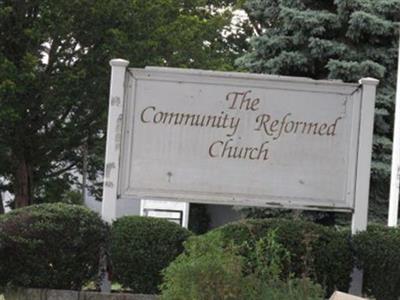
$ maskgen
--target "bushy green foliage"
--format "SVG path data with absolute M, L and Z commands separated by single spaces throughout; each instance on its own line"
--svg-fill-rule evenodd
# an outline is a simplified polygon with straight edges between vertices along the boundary
M 185 252 L 165 270 L 165 280 L 162 291 L 165 299 L 205 299 L 323 299 L 321 298 L 309 298 L 309 291 L 318 296 L 319 287 L 310 283 L 309 278 L 324 287 L 326 296 L 330 296 L 335 289 L 346 291 L 351 281 L 350 275 L 355 264 L 364 271 L 363 290 L 366 296 L 379 300 L 395 300 L 400 298 L 400 230 L 379 225 L 368 226 L 368 230 L 351 237 L 348 232 L 337 231 L 331 227 L 325 227 L 308 222 L 293 220 L 271 219 L 267 220 L 248 220 L 232 223 L 211 231 L 204 235 L 191 238 L 185 245 Z M 213 292 L 220 296 L 212 298 Z M 242 273 L 242 278 L 236 274 Z
M 198 300 L 209 299 L 220 300 L 224 299 L 233 300 L 261 300 L 265 299 L 280 300 L 310 300 L 323 299 L 322 289 L 307 279 L 283 278 L 279 277 L 282 269 L 281 259 L 286 260 L 288 252 L 273 238 L 276 236 L 270 234 L 256 242 L 256 251 L 252 253 L 252 259 L 258 263 L 253 269 L 247 258 L 240 255 L 239 247 L 233 244 L 225 245 L 219 231 L 215 231 L 203 236 L 192 237 L 185 245 L 185 252 L 176 259 L 164 272 L 164 282 L 162 286 L 162 300 L 184 300 L 189 299 Z
M 286 282 L 281 280 L 271 281 L 266 284 L 262 283 L 262 287 L 259 291 L 260 293 L 249 299 L 260 300 L 266 300 L 264 299 L 273 300 L 320 300 L 324 299 L 323 295 L 323 291 L 321 287 L 311 281 L 307 278 L 293 278 L 286 281 Z
M 265 238 L 268 231 L 273 229 L 276 233 L 276 239 L 290 254 L 290 260 L 282 261 L 283 265 L 283 271 L 286 276 L 293 274 L 299 277 L 306 276 L 323 286 L 328 295 L 336 289 L 346 291 L 349 287 L 351 274 L 353 266 L 353 256 L 351 251 L 350 238 L 350 233 L 346 231 L 338 231 L 331 227 L 326 227 L 310 222 L 298 220 L 271 219 L 259 220 L 253 220 L 249 219 L 229 224 L 217 229 L 224 244 L 228 245 L 233 242 L 236 246 L 246 244 L 247 248 L 242 248 L 241 255 L 247 257 L 247 261 L 252 262 L 251 256 L 255 249 L 256 241 Z M 257 264 L 253 262 L 254 269 Z
M 41 204 L 15 210 L 0 217 L 0 285 L 3 289 L 8 286 L 39 288 L 70 289 L 79 289 L 86 283 L 97 275 L 99 258 L 101 247 L 106 245 L 108 234 L 108 228 L 97 214 L 81 206 L 61 204 Z
M 130 288 L 136 293 L 157 293 L 159 284 L 161 283 L 161 270 L 168 266 L 182 251 L 183 247 L 182 243 L 190 236 L 190 232 L 176 224 L 162 219 L 134 216 L 127 216 L 116 220 L 113 224 L 111 232 L 111 257 L 113 265 L 114 280 L 121 284 L 125 288 Z
M 357 234 L 354 238 L 354 247 L 358 266 L 364 270 L 363 287 L 364 291 L 367 295 L 372 296 L 378 300 L 394 300 L 399 299 L 400 295 L 400 230 L 397 228 L 388 228 L 384 226 L 373 225 L 375 226 L 369 226 L 367 231 Z
M 201 235 L 190 239 L 185 245 L 185 252 L 174 261 L 170 265 L 164 272 L 164 282 L 161 287 L 163 300 L 182 300 L 191 299 L 195 300 L 206 299 L 248 299 L 247 286 L 248 282 L 244 281 L 242 273 L 243 265 L 243 261 L 241 257 L 235 255 L 233 251 L 224 248 L 220 246 L 221 241 L 217 238 L 204 239 Z
M 244 6 L 255 33 L 251 41 L 251 50 L 236 61 L 240 66 L 253 72 L 309 77 L 317 79 L 341 79 L 345 81 L 356 81 L 362 77 L 376 77 L 381 81 L 376 102 L 371 189 L 371 216 L 383 220 L 387 212 L 387 197 L 390 173 L 392 129 L 394 110 L 394 96 L 397 60 L 398 36 L 396 29 L 400 20 L 400 0 L 377 1 L 373 0 L 247 0 Z
M 89 175 L 90 182 L 97 182 L 99 171 L 103 170 L 104 147 L 106 125 L 110 68 L 108 60 L 118 57 L 130 60 L 132 67 L 143 67 L 149 65 L 217 69 L 233 69 L 233 60 L 244 50 L 243 46 L 235 47 L 236 43 L 244 40 L 242 31 L 228 36 L 221 34 L 231 22 L 231 11 L 222 9 L 235 1 L 207 0 L 192 0 L 188 1 L 174 0 L 75 0 L 41 0 L 19 1 L 6 0 L 0 2 L 0 174 L 12 183 L 6 187 L 16 195 L 16 207 L 57 199 L 79 181 L 79 177 L 72 175 L 69 171 L 74 168 Z M 98 191 L 98 185 L 89 185 L 92 192 Z M 86 171 L 83 162 L 86 158 L 88 162 Z

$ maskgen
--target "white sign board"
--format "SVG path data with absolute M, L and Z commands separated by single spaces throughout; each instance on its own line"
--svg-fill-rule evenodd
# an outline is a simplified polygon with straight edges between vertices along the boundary
M 318 81 L 309 79 L 238 73 L 231 73 L 163 68 L 148 68 L 144 69 L 129 69 L 125 73 L 125 83 L 121 96 L 111 96 L 110 106 L 122 106 L 119 121 L 115 124 L 117 138 L 109 137 L 121 149 L 118 167 L 117 182 L 107 182 L 113 185 L 117 184 L 118 197 L 128 198 L 175 199 L 194 202 L 258 206 L 350 211 L 354 210 L 357 191 L 357 177 L 361 157 L 370 165 L 374 96 L 377 80 L 365 79 L 365 83 L 371 87 L 369 106 L 364 104 L 365 93 L 362 84 L 349 84 L 332 81 Z M 106 164 L 106 178 L 115 166 Z
M 120 191 L 122 196 L 173 198 L 201 202 L 253 205 L 273 205 L 348 208 L 353 208 L 361 97 L 359 85 L 257 76 L 215 74 L 210 72 L 188 71 L 164 69 L 130 69 L 126 107 L 126 118 L 124 122 L 121 183 Z

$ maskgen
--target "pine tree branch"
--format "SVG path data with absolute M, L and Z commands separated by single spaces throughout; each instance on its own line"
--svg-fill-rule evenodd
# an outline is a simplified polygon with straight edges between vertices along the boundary
M 68 166 L 62 169 L 58 170 L 54 172 L 47 173 L 46 176 L 52 177 L 56 177 L 70 170 L 76 166 L 78 164 L 75 162 L 73 163 L 72 163 Z

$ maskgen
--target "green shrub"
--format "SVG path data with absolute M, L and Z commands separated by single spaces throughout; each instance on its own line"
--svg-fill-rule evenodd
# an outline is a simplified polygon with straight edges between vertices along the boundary
M 364 270 L 363 289 L 366 294 L 374 297 L 378 300 L 397 300 L 400 296 L 400 230 L 397 228 L 388 228 L 384 226 L 373 225 L 375 226 L 369 226 L 367 231 L 357 234 L 353 240 L 356 257 L 357 266 Z
M 292 278 L 285 281 L 280 280 L 274 281 L 269 281 L 268 283 L 262 282 L 263 286 L 255 297 L 251 298 L 251 300 L 266 300 L 264 299 L 273 300 L 320 300 L 324 299 L 324 293 L 322 289 L 319 285 L 313 283 L 309 278 L 305 277 L 306 278 Z
M 79 289 L 96 275 L 97 275 L 100 249 L 107 242 L 108 229 L 98 215 L 83 207 L 58 203 L 59 204 L 42 204 L 14 210 L 0 218 L 0 286 L 4 287 L 9 286 L 40 288 L 69 289 Z
M 242 272 L 243 266 L 242 258 L 236 255 L 228 249 L 221 247 L 219 239 L 211 239 L 205 240 L 201 236 L 192 238 L 185 244 L 185 253 L 181 255 L 174 261 L 169 266 L 164 272 L 164 282 L 161 287 L 162 293 L 162 300 L 190 300 L 211 299 L 215 300 L 224 299 L 249 299 L 247 284 L 243 278 Z
M 220 232 L 214 232 L 205 236 L 194 237 L 185 243 L 185 250 L 164 272 L 164 281 L 161 287 L 162 291 L 161 300 L 206 300 L 210 299 L 217 300 L 262 300 L 266 299 L 273 300 L 312 300 L 323 299 L 323 292 L 321 288 L 305 278 L 301 279 L 287 278 L 283 280 L 278 277 L 281 272 L 280 254 L 285 258 L 287 252 L 271 236 L 267 236 L 266 240 L 262 239 L 256 242 L 256 248 L 260 250 L 255 252 L 253 258 L 257 263 L 257 267 L 249 272 L 246 259 L 240 255 L 240 248 L 232 244 L 224 245 L 222 241 Z M 269 259 L 265 259 L 265 253 L 269 254 Z
M 161 270 L 168 266 L 182 251 L 183 247 L 182 243 L 189 237 L 190 232 L 176 224 L 165 220 L 147 217 L 127 216 L 119 219 L 113 223 L 111 234 L 111 257 L 113 264 L 114 275 L 113 279 L 118 282 L 125 288 L 130 288 L 136 293 L 157 293 L 159 284 L 161 283 Z
M 326 227 L 305 221 L 297 220 L 273 219 L 252 220 L 250 219 L 229 224 L 215 230 L 220 232 L 221 238 L 225 245 L 232 243 L 238 246 L 246 244 L 247 246 L 241 250 L 241 255 L 246 257 L 251 267 L 256 267 L 252 264 L 251 253 L 255 250 L 255 242 L 265 237 L 270 230 L 275 230 L 277 237 L 277 241 L 285 247 L 290 253 L 290 261 L 285 261 L 283 267 L 284 275 L 293 274 L 298 277 L 306 276 L 323 286 L 329 296 L 336 289 L 344 291 L 348 290 L 351 279 L 351 274 L 353 267 L 353 256 L 351 248 L 349 232 L 338 231 L 331 227 Z

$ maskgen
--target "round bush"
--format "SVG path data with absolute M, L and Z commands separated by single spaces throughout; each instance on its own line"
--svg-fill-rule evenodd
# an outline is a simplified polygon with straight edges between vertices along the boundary
M 114 273 L 113 279 L 119 283 L 125 288 L 130 288 L 136 293 L 157 293 L 161 280 L 161 271 L 182 252 L 183 248 L 182 243 L 190 236 L 190 232 L 176 224 L 162 219 L 134 216 L 127 216 L 116 220 L 113 224 L 111 232 L 111 255 Z
M 0 217 L 0 286 L 4 287 L 9 286 L 40 288 L 69 289 L 78 290 L 98 273 L 99 255 L 102 247 L 106 245 L 108 230 L 107 226 L 97 214 L 82 206 L 57 203 L 36 205 L 15 210 Z
M 291 273 L 299 277 L 306 276 L 324 287 L 328 296 L 336 289 L 344 291 L 348 290 L 351 280 L 351 274 L 353 267 L 353 257 L 350 240 L 350 231 L 339 231 L 332 227 L 327 227 L 310 222 L 299 220 L 277 219 L 250 219 L 228 224 L 215 230 L 219 233 L 224 244 L 230 246 L 232 243 L 238 246 L 245 245 L 241 254 L 251 263 L 251 257 L 256 249 L 255 245 L 257 241 L 265 237 L 270 230 L 274 230 L 276 233 L 277 241 L 290 252 L 290 260 L 286 262 L 284 267 L 285 275 Z
M 373 297 L 378 300 L 397 300 L 400 296 L 400 228 L 388 228 L 382 225 L 373 225 L 368 227 L 367 231 L 362 232 L 356 235 L 353 240 L 356 258 L 358 267 L 362 268 L 364 272 L 363 285 L 364 292 L 368 295 Z

